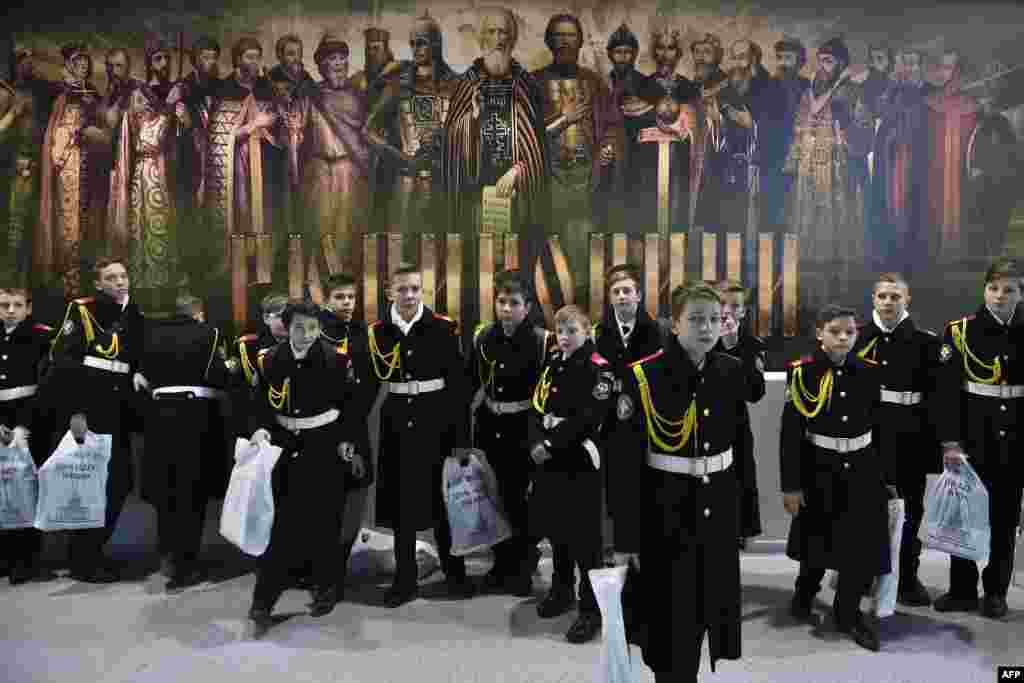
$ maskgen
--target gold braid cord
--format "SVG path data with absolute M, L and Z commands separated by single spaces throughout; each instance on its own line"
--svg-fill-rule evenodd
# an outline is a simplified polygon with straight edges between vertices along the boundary
M 376 375 L 380 381 L 388 381 L 394 373 L 400 366 L 400 342 L 396 342 L 394 346 L 390 352 L 386 354 L 382 353 L 377 343 L 374 328 L 371 326 L 368 331 L 368 338 L 371 362 L 373 368 Z M 381 367 L 382 366 L 387 370 L 386 375 Z
M 997 354 L 992 363 L 986 363 L 979 359 L 970 349 L 967 342 L 967 318 L 963 318 L 957 323 L 952 323 L 951 330 L 954 344 L 962 356 L 965 373 L 971 382 L 994 385 L 999 384 L 1002 377 L 1002 371 L 1000 359 Z M 974 373 L 970 366 L 969 359 L 983 369 L 991 373 L 989 377 L 982 377 Z
M 696 401 L 694 397 L 682 418 L 677 420 L 670 420 L 659 414 L 654 407 L 649 386 L 642 365 L 635 365 L 632 370 L 638 381 L 642 406 L 646 417 L 647 434 L 651 442 L 656 445 L 660 452 L 669 453 L 675 453 L 683 449 L 690 440 L 691 436 L 696 433 Z
M 833 373 L 831 369 L 825 372 L 819 384 L 818 393 L 813 396 L 805 387 L 803 379 L 802 366 L 794 368 L 790 386 L 790 392 L 793 404 L 797 411 L 806 418 L 812 418 L 817 416 L 825 405 L 831 401 L 833 382 Z M 813 408 L 808 408 L 806 403 L 812 404 Z
M 545 413 L 546 402 L 550 393 L 550 388 L 552 380 L 549 376 L 550 370 L 550 366 L 544 368 L 544 370 L 539 381 L 534 390 L 532 402 L 535 410 L 543 416 Z
M 877 363 L 877 350 L 876 348 L 879 337 L 877 335 L 872 341 L 867 344 L 862 350 L 857 353 L 857 356 L 863 360 L 874 363 Z

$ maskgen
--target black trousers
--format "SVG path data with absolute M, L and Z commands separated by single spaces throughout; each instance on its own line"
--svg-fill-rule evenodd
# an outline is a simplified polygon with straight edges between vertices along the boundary
M 416 530 L 411 528 L 396 528 L 394 546 L 396 564 L 395 585 L 405 587 L 414 586 L 418 581 L 418 569 L 416 559 Z M 450 554 L 452 543 L 450 526 L 446 515 L 442 514 L 433 529 L 442 570 L 446 578 L 459 579 L 466 577 L 465 558 L 455 557 Z
M 158 547 L 161 555 L 170 557 L 177 565 L 194 563 L 198 560 L 206 517 L 207 502 L 204 496 L 192 495 L 189 491 L 184 494 L 172 490 L 167 493 L 165 499 L 157 510 Z M 173 465 L 169 469 L 173 474 Z
M 834 618 L 838 624 L 850 624 L 858 616 L 859 608 L 862 598 L 866 595 L 872 584 L 874 577 L 854 571 L 844 569 L 839 572 L 838 587 L 833 605 Z M 812 600 L 820 589 L 820 585 L 825 573 L 825 569 L 811 568 L 801 561 L 799 574 L 796 583 L 796 592 L 802 598 L 808 601 Z
M 13 529 L 0 531 L 0 565 L 11 567 L 19 566 L 30 567 L 37 561 L 41 550 L 42 532 L 33 528 Z
M 905 515 L 900 551 L 900 582 L 916 577 L 919 568 L 922 544 L 918 537 L 918 533 L 924 512 L 924 498 L 926 487 L 926 473 L 922 471 L 918 473 L 900 473 L 896 475 L 894 484 L 900 498 L 904 499 Z
M 1006 597 L 1012 579 L 1017 527 L 1020 523 L 1023 481 L 1012 468 L 979 464 L 973 464 L 988 491 L 991 534 L 990 556 L 988 565 L 980 574 L 985 595 Z M 950 567 L 950 593 L 957 597 L 972 598 L 977 596 L 979 570 L 976 562 L 951 556 Z
M 592 569 L 597 569 L 603 566 L 603 555 L 600 543 L 586 545 L 577 543 L 552 541 L 553 561 L 552 589 L 564 589 L 573 591 L 576 586 L 575 573 L 578 568 L 580 574 L 578 592 L 580 612 L 600 612 L 588 573 Z
M 130 445 L 130 435 L 126 433 L 122 435 L 114 435 L 111 458 L 109 464 L 106 492 L 107 500 L 105 515 L 105 526 L 101 528 L 69 531 L 70 564 L 73 570 L 87 572 L 103 562 L 103 548 L 113 535 L 121 512 L 128 496 L 134 486 L 134 471 L 131 458 Z

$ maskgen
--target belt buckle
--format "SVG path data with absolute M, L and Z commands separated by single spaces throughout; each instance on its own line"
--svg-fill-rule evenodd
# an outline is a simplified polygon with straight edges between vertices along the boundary
M 840 438 L 835 438 L 836 444 L 836 451 L 840 453 L 846 453 L 850 451 L 850 443 L 851 439 L 844 437 Z
M 901 393 L 902 397 L 902 401 L 904 405 L 910 405 L 912 401 L 912 391 L 905 391 Z
M 694 459 L 694 470 L 695 468 L 694 476 L 703 476 L 707 474 L 708 462 L 707 464 L 708 457 Z
M 408 393 L 410 395 L 417 395 L 420 393 L 418 380 L 411 380 L 407 382 L 409 388 Z
M 1012 398 L 1012 385 L 1003 384 L 998 385 L 998 394 L 1001 399 Z

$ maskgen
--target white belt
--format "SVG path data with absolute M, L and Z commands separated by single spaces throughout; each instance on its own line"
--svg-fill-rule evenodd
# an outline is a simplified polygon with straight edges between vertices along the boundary
M 10 401 L 31 396 L 36 393 L 38 385 L 27 385 L 4 390 L 0 390 L 0 401 Z
M 1000 398 L 1004 399 L 1024 397 L 1024 385 L 992 385 L 973 382 L 964 382 L 964 390 L 969 393 L 981 396 Z
M 881 400 L 884 402 L 905 405 L 909 406 L 919 404 L 922 400 L 923 396 L 921 392 L 903 391 L 894 391 L 881 389 Z
M 528 399 L 514 402 L 501 402 L 486 398 L 485 403 L 492 413 L 499 415 L 501 414 L 518 413 L 526 410 L 530 408 L 532 402 Z
M 416 380 L 404 382 L 388 382 L 388 389 L 389 393 L 416 395 L 422 393 L 427 393 L 442 390 L 445 386 L 445 382 L 443 378 L 436 378 L 436 379 L 416 381 Z
M 128 374 L 130 371 L 130 367 L 127 363 L 120 361 L 101 358 L 89 355 L 86 355 L 83 359 L 83 364 L 87 366 L 112 372 L 122 374 Z
M 733 461 L 732 448 L 712 456 L 697 457 L 673 456 L 649 451 L 647 455 L 647 464 L 653 468 L 666 472 L 685 474 L 695 477 L 722 471 L 730 467 Z
M 848 438 L 843 438 L 831 437 L 807 432 L 806 436 L 809 441 L 815 445 L 822 448 L 840 453 L 852 452 L 860 450 L 872 443 L 872 433 L 868 432 L 858 437 Z
M 225 393 L 219 390 L 207 387 L 199 386 L 165 386 L 153 390 L 152 395 L 155 398 L 160 396 L 170 394 L 191 394 L 190 398 L 201 398 L 212 399 L 219 398 Z
M 276 418 L 279 425 L 293 432 L 318 428 L 336 421 L 340 415 L 340 411 L 334 408 L 315 416 L 300 418 L 294 418 L 282 415 L 277 415 Z
M 595 469 L 600 469 L 600 452 L 593 440 L 588 438 L 583 441 L 581 445 L 587 452 L 591 459 L 593 465 Z M 553 414 L 545 414 L 543 417 L 543 428 L 546 430 L 553 428 L 568 418 L 554 416 Z

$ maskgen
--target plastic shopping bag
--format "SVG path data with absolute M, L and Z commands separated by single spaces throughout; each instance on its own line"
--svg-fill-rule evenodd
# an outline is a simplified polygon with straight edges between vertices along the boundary
M 930 483 L 925 498 L 925 514 L 919 533 L 923 546 L 973 561 L 984 563 L 988 561 L 990 549 L 990 529 L 988 492 L 977 473 L 968 463 L 964 462 L 952 468 L 946 468 L 940 476 Z
M 876 578 L 871 593 L 874 614 L 879 617 L 887 617 L 894 615 L 897 598 L 900 569 L 900 547 L 902 540 L 902 532 L 905 519 L 905 503 L 903 499 L 893 499 L 888 502 L 890 547 L 892 572 Z
M 86 432 L 83 444 L 78 444 L 69 430 L 60 441 L 56 449 L 38 471 L 39 493 L 34 525 L 36 529 L 47 531 L 99 528 L 105 527 L 107 498 L 106 489 L 112 445 L 112 435 Z
M 236 439 L 235 462 L 222 509 L 220 524 L 220 532 L 222 536 L 245 553 L 254 556 L 261 556 L 269 545 L 274 516 L 274 504 L 271 479 L 272 471 L 283 450 L 267 441 L 254 446 L 244 439 Z
M 394 551 L 394 535 L 365 528 L 362 528 L 356 538 L 349 560 L 349 571 L 353 577 L 372 578 L 384 575 L 393 575 L 396 569 Z M 438 551 L 430 544 L 421 540 L 416 540 L 416 558 L 418 573 L 418 580 L 422 580 L 439 569 L 440 565 Z
M 602 648 L 597 671 L 593 680 L 597 683 L 633 683 L 634 679 L 626 637 L 621 596 L 626 579 L 627 567 L 622 566 L 610 568 L 588 570 L 588 573 L 602 617 Z
M 33 527 L 35 518 L 38 499 L 38 472 L 25 441 L 16 440 L 8 446 L 0 446 L 0 529 L 20 529 Z
M 452 556 L 462 556 L 486 549 L 510 537 L 512 531 L 502 512 L 501 503 L 498 496 L 496 478 L 483 452 L 478 449 L 469 449 L 464 466 L 456 456 L 446 458 L 443 469 L 442 490 L 452 534 Z

